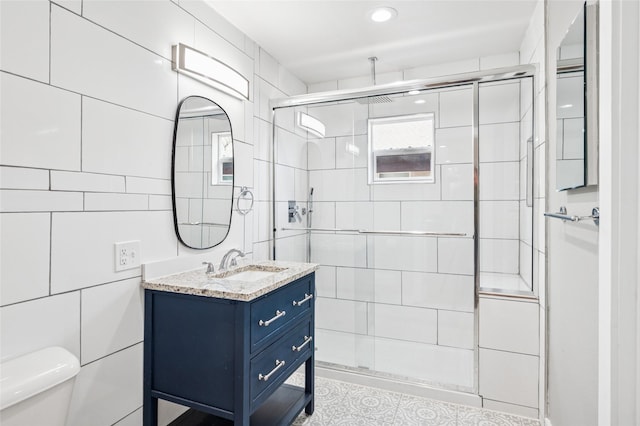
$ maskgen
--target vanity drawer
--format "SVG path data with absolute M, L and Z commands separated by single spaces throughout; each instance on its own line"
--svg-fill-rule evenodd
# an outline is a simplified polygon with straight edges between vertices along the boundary
M 267 388 L 273 384 L 278 385 L 281 380 L 284 373 L 298 366 L 296 362 L 299 358 L 307 356 L 309 352 L 313 349 L 313 326 L 309 316 L 304 322 L 295 327 L 289 332 L 275 342 L 266 349 L 251 360 L 250 367 L 250 393 L 252 402 L 256 400 Z
M 256 348 L 260 346 L 268 339 L 275 336 L 277 332 L 284 330 L 284 327 L 296 318 L 305 313 L 310 311 L 313 302 L 313 282 L 312 277 L 306 276 L 256 301 L 251 304 L 250 313 L 251 323 L 250 327 L 251 337 L 251 352 L 253 353 Z

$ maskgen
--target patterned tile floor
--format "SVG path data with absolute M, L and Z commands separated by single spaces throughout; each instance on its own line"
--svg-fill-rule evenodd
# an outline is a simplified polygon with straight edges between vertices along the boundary
M 331 426 L 335 425 L 358 426 L 392 426 L 437 425 L 465 426 L 469 425 L 488 426 L 541 426 L 538 420 L 482 409 L 422 398 L 339 381 L 316 376 L 315 387 L 315 410 L 313 416 L 307 416 L 304 412 L 294 421 L 293 426 Z M 292 384 L 303 385 L 304 375 L 296 373 L 287 381 Z

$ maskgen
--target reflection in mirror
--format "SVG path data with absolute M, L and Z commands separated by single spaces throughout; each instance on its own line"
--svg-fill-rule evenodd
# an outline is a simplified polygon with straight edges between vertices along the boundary
M 585 186 L 585 161 L 586 131 L 585 84 L 585 12 L 584 7 L 574 20 L 557 50 L 557 92 L 556 107 L 557 123 L 556 166 L 556 189 L 560 191 Z
M 230 225 L 233 200 L 233 141 L 230 121 L 224 110 L 215 103 L 203 97 L 191 96 L 182 101 L 177 111 L 174 136 L 172 184 L 175 228 L 179 239 L 186 246 L 196 249 L 207 249 L 219 244 L 226 238 Z

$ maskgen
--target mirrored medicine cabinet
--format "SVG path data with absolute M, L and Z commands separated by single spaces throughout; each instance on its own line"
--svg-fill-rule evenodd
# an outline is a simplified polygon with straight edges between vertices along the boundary
M 556 99 L 556 190 L 561 191 L 597 184 L 597 50 L 596 45 L 597 15 L 597 6 L 585 4 L 568 29 L 557 50 Z

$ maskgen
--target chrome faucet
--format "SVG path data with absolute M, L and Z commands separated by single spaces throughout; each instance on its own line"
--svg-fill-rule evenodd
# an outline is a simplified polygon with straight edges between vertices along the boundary
M 202 262 L 203 265 L 207 265 L 207 269 L 206 272 L 207 274 L 211 274 L 215 273 L 215 268 L 213 264 L 214 263 L 208 262 Z
M 237 257 L 243 257 L 246 255 L 242 251 L 238 249 L 232 248 L 224 255 L 222 259 L 219 267 L 219 271 L 226 270 L 230 266 L 237 266 Z M 232 255 L 236 254 L 236 256 Z

